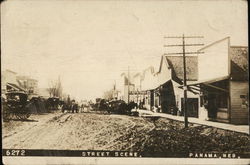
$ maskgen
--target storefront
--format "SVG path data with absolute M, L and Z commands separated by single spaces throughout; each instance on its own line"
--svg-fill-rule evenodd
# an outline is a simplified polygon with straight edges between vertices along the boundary
M 200 92 L 200 102 L 199 113 L 206 109 L 207 113 L 207 120 L 222 122 L 236 124 L 247 124 L 248 122 L 249 111 L 248 108 L 248 83 L 243 81 L 234 81 L 228 77 L 220 78 L 208 81 L 200 82 L 193 84 L 189 84 L 188 87 L 190 89 L 194 89 Z M 199 118 L 203 118 L 200 115 Z
M 203 108 L 207 111 L 207 118 L 208 120 L 224 122 L 229 122 L 229 115 L 230 111 L 229 110 L 230 106 L 229 89 L 229 82 L 228 77 L 223 77 L 221 78 L 208 81 L 200 82 L 193 84 L 189 84 L 189 89 L 196 90 L 200 92 L 200 104 L 201 110 L 202 112 Z

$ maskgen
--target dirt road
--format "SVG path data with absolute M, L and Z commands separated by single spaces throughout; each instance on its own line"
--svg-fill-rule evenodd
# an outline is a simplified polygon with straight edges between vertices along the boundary
M 160 155 L 164 156 L 165 153 L 192 152 L 219 152 L 250 153 L 250 139 L 249 135 L 195 124 L 189 124 L 189 128 L 185 130 L 183 122 L 175 121 L 164 118 L 160 118 L 155 124 L 147 119 L 123 115 L 113 115 L 90 113 L 80 113 L 76 114 L 55 112 L 42 115 L 32 115 L 29 121 L 14 121 L 4 122 L 3 127 L 3 149 L 59 149 L 82 150 L 112 150 L 135 151 L 142 152 L 146 155 Z
M 133 137 L 133 133 L 145 134 L 154 128 L 153 124 L 141 118 L 132 117 L 123 115 L 108 115 L 89 113 L 80 113 L 76 114 L 68 113 L 61 113 L 54 113 L 42 115 L 34 115 L 30 117 L 30 121 L 26 122 L 20 121 L 13 121 L 5 122 L 3 126 L 3 148 L 20 149 L 70 149 L 75 150 L 79 149 L 83 150 L 87 149 L 102 150 L 118 150 L 131 148 L 134 144 Z M 129 136 L 130 138 L 122 139 Z

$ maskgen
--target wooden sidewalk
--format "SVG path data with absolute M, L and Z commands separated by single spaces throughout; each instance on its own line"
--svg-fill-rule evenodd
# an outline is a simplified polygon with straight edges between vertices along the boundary
M 242 133 L 249 134 L 249 125 L 237 125 L 225 123 L 216 122 L 212 121 L 202 120 L 197 118 L 191 117 L 189 117 L 188 120 L 189 123 L 193 123 L 203 125 L 209 126 L 226 130 L 228 130 Z M 144 110 L 138 109 L 136 110 L 131 110 L 133 111 L 137 111 L 139 112 L 139 116 L 159 116 L 161 117 L 184 122 L 184 117 L 182 116 L 175 116 L 170 114 L 162 113 L 153 112 L 148 110 Z

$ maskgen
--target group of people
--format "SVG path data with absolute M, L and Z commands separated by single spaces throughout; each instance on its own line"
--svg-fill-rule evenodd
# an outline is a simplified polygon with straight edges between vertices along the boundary
M 79 111 L 79 107 L 77 103 L 76 104 L 75 100 L 72 100 L 71 104 L 68 104 L 68 105 L 64 103 L 62 106 L 62 112 L 64 113 L 66 110 L 72 113 L 78 113 Z
M 61 107 L 63 114 L 66 110 L 67 112 L 76 113 L 83 112 L 85 108 L 90 109 L 91 109 L 90 105 L 82 104 L 79 105 L 75 100 L 73 100 L 69 103 L 63 103 L 62 108 Z

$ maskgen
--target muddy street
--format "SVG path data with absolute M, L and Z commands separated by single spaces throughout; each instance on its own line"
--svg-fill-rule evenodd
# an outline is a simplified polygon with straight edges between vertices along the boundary
M 68 149 L 75 150 L 79 149 L 86 150 L 103 150 L 107 149 L 118 150 L 131 148 L 134 144 L 132 132 L 139 134 L 146 134 L 155 127 L 152 123 L 141 118 L 132 117 L 123 115 L 109 115 L 90 113 L 80 113 L 76 114 L 68 113 L 58 113 L 53 113 L 41 115 L 32 115 L 29 121 L 14 121 L 4 122 L 3 129 L 3 148 L 22 149 Z M 122 139 L 122 137 L 128 137 L 128 133 L 130 137 L 127 139 Z
M 250 137 L 246 134 L 239 133 L 220 129 L 212 127 L 194 124 L 189 123 L 189 128 L 185 130 L 183 122 L 162 118 L 158 119 L 155 123 L 148 119 L 140 117 L 135 117 L 126 115 L 108 114 L 104 114 L 100 112 L 78 113 L 66 113 L 57 112 L 53 113 L 31 115 L 28 121 L 9 121 L 3 123 L 3 149 L 45 149 L 78 150 L 108 150 L 131 151 L 136 151 L 141 152 L 145 155 L 151 155 L 166 156 L 165 154 L 170 153 L 193 152 L 199 151 L 208 152 L 223 152 L 246 153 L 250 153 L 249 147 L 250 145 Z

